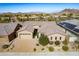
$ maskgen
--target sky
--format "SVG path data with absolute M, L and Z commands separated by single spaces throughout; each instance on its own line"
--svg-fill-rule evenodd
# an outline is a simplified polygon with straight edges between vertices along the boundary
M 79 3 L 0 3 L 0 13 L 11 12 L 15 13 L 20 12 L 42 12 L 49 13 L 54 12 L 52 13 L 57 12 L 58 12 L 62 10 L 67 8 L 67 9 L 71 8 L 69 9 L 79 9 Z

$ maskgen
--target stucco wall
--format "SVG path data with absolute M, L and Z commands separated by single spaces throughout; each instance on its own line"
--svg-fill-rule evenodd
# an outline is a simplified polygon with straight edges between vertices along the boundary
M 53 35 L 49 35 L 48 37 L 50 41 L 57 41 L 55 40 L 64 41 L 65 40 L 65 36 L 60 34 L 51 34 Z M 52 40 L 51 38 L 52 36 Z M 57 40 L 56 38 L 57 36 Z M 61 40 L 60 38 L 61 36 Z
M 28 31 L 20 31 L 22 32 L 18 32 L 18 37 L 21 39 L 32 39 L 32 33 Z

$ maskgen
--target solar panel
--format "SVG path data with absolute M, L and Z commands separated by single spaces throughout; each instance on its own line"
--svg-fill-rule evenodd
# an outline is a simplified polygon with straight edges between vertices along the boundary
M 69 30 L 75 33 L 75 31 L 77 35 L 79 32 L 79 28 L 75 28 L 79 26 L 77 25 L 75 25 L 70 23 L 64 22 L 62 22 L 57 25 L 61 26 L 64 27 L 64 28 Z
M 64 22 L 58 24 L 61 26 L 62 26 L 66 27 L 70 29 L 74 29 L 76 26 L 76 25 Z
M 70 29 L 73 29 L 77 26 L 72 24 L 66 23 L 66 25 L 65 26 Z
M 76 32 L 79 33 L 79 29 L 74 28 L 76 29 L 72 30 Z

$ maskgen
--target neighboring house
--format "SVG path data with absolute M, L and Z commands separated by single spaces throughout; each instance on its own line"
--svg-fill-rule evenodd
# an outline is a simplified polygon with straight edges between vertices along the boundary
M 11 41 L 17 37 L 17 35 L 16 31 L 17 31 L 21 28 L 19 27 L 23 27 L 19 24 L 17 23 L 0 23 L 0 43 L 6 42 L 4 43 L 9 42 Z
M 75 42 L 78 38 L 74 36 L 70 36 L 72 37 L 69 37 L 69 42 Z
M 52 40 L 53 41 L 59 40 L 60 41 L 64 41 L 67 37 L 65 36 L 67 36 L 64 29 L 56 25 L 56 23 L 54 22 L 42 21 L 43 22 L 39 21 L 28 21 L 24 23 L 23 27 L 19 30 L 17 31 L 18 33 L 18 37 L 21 39 L 32 39 L 33 37 L 33 31 L 36 30 L 39 34 L 38 36 L 40 37 L 40 33 L 41 34 L 47 35 L 50 41 Z M 37 38 L 36 36 L 35 38 Z
M 76 42 L 74 41 L 78 40 L 79 36 L 79 20 L 75 19 L 73 19 L 71 20 L 61 21 L 58 25 L 64 28 L 65 30 L 66 28 L 66 32 L 69 36 L 69 42 Z

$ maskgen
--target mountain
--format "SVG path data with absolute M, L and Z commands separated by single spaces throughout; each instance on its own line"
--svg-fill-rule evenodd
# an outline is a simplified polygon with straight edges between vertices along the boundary
M 65 9 L 59 12 L 60 13 L 68 13 L 79 14 L 79 9 Z

